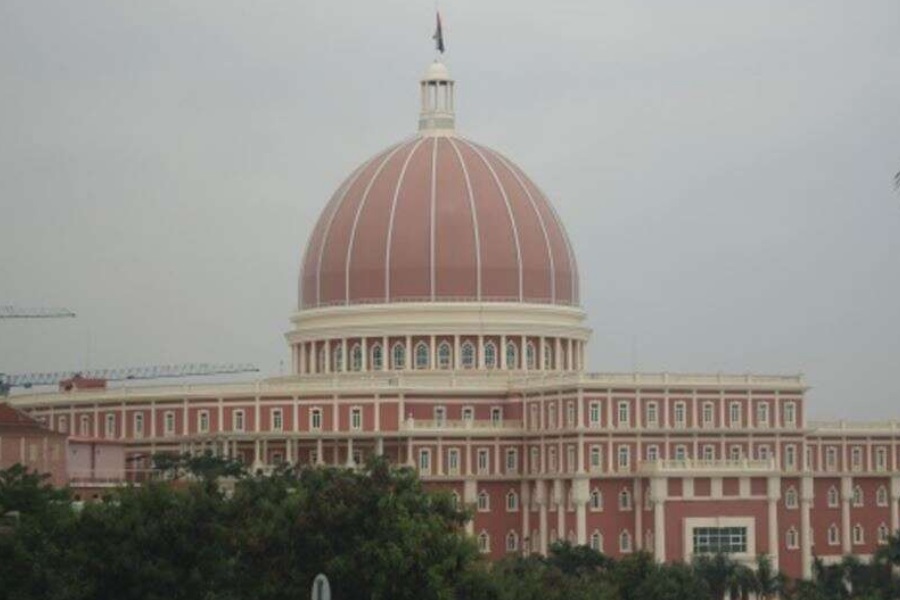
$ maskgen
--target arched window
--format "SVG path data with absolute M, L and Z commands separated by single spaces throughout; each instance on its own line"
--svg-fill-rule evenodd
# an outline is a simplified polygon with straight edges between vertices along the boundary
M 796 509 L 798 505 L 797 496 L 796 490 L 792 486 L 786 490 L 785 495 L 785 500 L 784 500 L 786 508 L 791 509 Z
M 518 536 L 515 531 L 510 530 L 506 537 L 506 552 L 516 552 L 518 549 Z
M 490 539 L 488 534 L 486 531 L 482 531 L 478 537 L 478 547 L 480 552 L 485 553 L 490 552 Z
M 601 511 L 603 508 L 603 501 L 602 494 L 599 489 L 595 488 L 590 492 L 590 497 L 589 506 L 592 511 Z
M 495 369 L 497 366 L 497 352 L 495 343 L 493 341 L 489 341 L 484 344 L 484 353 L 485 367 L 489 369 Z
M 371 370 L 381 370 L 384 368 L 383 353 L 383 349 L 381 343 L 375 343 L 371 349 Z
M 332 351 L 332 372 L 339 372 L 343 371 L 343 342 L 339 342 L 341 343 L 336 344 Z
M 549 343 L 545 342 L 543 345 L 543 350 L 544 354 L 543 361 L 543 366 L 544 370 L 552 370 L 553 360 L 553 354 L 551 346 Z
M 882 545 L 888 543 L 889 537 L 889 530 L 886 524 L 881 523 L 878 528 L 877 534 L 878 540 L 878 544 Z
M 428 345 L 423 342 L 419 342 L 415 347 L 415 351 L 414 355 L 415 359 L 415 368 L 420 370 L 429 368 L 429 350 Z
M 477 507 L 478 511 L 484 512 L 490 510 L 490 503 L 488 494 L 484 491 L 481 491 L 477 497 Z
M 619 549 L 621 553 L 630 553 L 632 550 L 632 543 L 631 534 L 627 530 L 623 530 L 620 534 L 619 539 Z
M 351 353 L 351 371 L 361 371 L 362 367 L 362 349 L 359 344 L 355 344 L 352 348 Z
M 454 509 L 458 508 L 460 504 L 460 496 L 456 490 L 452 491 L 450 496 L 451 498 L 451 504 Z
M 603 552 L 603 536 L 598 530 L 594 530 L 590 538 L 590 545 L 591 549 L 597 552 Z
M 623 488 L 620 492 L 618 497 L 619 501 L 619 510 L 632 510 L 632 499 L 631 492 L 627 488 Z
M 888 506 L 889 502 L 888 497 L 888 493 L 886 487 L 882 485 L 877 489 L 876 494 L 876 504 L 880 507 Z
M 475 367 L 475 346 L 469 341 L 467 341 L 462 344 L 461 351 L 461 357 L 462 367 L 465 369 L 471 369 Z
M 862 507 L 864 504 L 864 497 L 863 492 L 860 486 L 856 485 L 853 489 L 852 494 L 852 505 L 855 507 Z
M 799 547 L 798 534 L 797 530 L 792 526 L 786 533 L 786 547 L 789 549 L 796 549 Z
M 513 512 L 518 510 L 519 503 L 518 500 L 518 496 L 514 490 L 510 490 L 506 496 L 506 511 Z
M 444 341 L 438 346 L 438 367 L 441 369 L 450 369 L 452 365 L 452 350 L 448 342 Z
M 840 542 L 840 537 L 839 530 L 836 524 L 831 524 L 827 531 L 828 545 L 838 545 Z
M 532 370 L 536 369 L 536 355 L 535 346 L 533 342 L 529 341 L 526 344 L 526 361 L 527 369 Z
M 839 505 L 839 497 L 837 488 L 833 486 L 827 491 L 827 506 L 830 508 L 837 508 Z
M 507 368 L 515 370 L 519 368 L 518 361 L 518 350 L 514 342 L 507 342 L 506 347 L 506 360 Z
M 864 531 L 862 525 L 857 523 L 852 529 L 852 541 L 854 545 L 860 545 L 864 543 Z
M 398 342 L 392 346 L 392 368 L 395 370 L 400 370 L 405 368 L 405 361 L 406 353 L 404 343 Z

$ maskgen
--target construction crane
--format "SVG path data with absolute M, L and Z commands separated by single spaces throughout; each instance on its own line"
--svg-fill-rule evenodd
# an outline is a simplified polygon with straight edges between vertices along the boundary
M 36 386 L 60 385 L 71 381 L 77 390 L 78 382 L 88 382 L 92 384 L 84 387 L 105 387 L 106 381 L 143 380 L 203 376 L 252 372 L 259 372 L 258 368 L 252 364 L 240 363 L 214 364 L 205 363 L 188 363 L 184 364 L 74 371 L 66 371 L 4 375 L 0 373 L 0 394 L 5 395 L 14 387 L 30 388 Z
M 65 308 L 23 308 L 11 305 L 0 305 L 0 319 L 23 319 L 46 318 L 69 318 L 77 316 L 74 312 Z

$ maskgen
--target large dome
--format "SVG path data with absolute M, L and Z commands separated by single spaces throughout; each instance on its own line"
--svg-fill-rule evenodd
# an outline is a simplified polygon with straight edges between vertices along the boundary
M 420 135 L 386 149 L 360 166 L 340 185 L 322 213 L 310 237 L 303 262 L 300 284 L 300 309 L 342 305 L 428 301 L 515 302 L 567 305 L 578 305 L 578 282 L 575 258 L 563 226 L 544 194 L 515 164 L 497 152 L 456 135 L 452 131 L 452 84 L 444 68 L 442 76 L 423 78 L 423 116 L 420 122 Z M 447 86 L 447 96 L 440 104 L 426 86 Z

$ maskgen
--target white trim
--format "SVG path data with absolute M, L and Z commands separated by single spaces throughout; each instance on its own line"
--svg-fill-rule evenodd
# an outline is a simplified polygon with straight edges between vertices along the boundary
M 466 185 L 472 218 L 473 222 L 474 238 L 476 254 L 476 297 L 480 301 L 482 297 L 482 276 L 480 239 L 479 228 L 472 187 L 469 173 L 461 154 L 453 139 L 449 138 L 447 140 L 453 148 L 458 160 L 463 173 Z
M 518 299 L 520 302 L 524 300 L 524 270 L 520 243 L 517 224 L 506 191 L 495 170 L 479 148 L 475 145 L 467 140 L 460 138 L 460 141 L 465 144 L 477 154 L 489 171 L 504 201 L 513 231 L 515 245 L 516 249 L 518 269 Z
M 434 300 L 436 296 L 436 276 L 435 253 L 435 239 L 436 221 L 435 214 L 437 189 L 436 184 L 437 167 L 436 165 L 439 141 L 439 138 L 434 138 L 433 144 L 431 172 L 430 223 L 430 281 L 431 299 Z
M 394 148 L 381 162 L 372 176 L 365 189 L 356 211 L 350 235 L 345 263 L 345 304 L 350 305 L 350 285 L 351 281 L 350 272 L 351 262 L 358 223 L 362 212 L 365 207 L 369 194 L 376 181 L 387 164 L 400 149 L 407 145 L 404 143 Z
M 536 215 L 542 231 L 547 249 L 550 266 L 551 302 L 556 303 L 555 261 L 545 222 L 528 187 L 523 182 L 519 174 L 510 166 L 510 162 L 503 156 L 497 152 L 487 148 L 484 149 L 491 153 L 513 176 L 526 195 Z
M 420 145 L 427 139 L 421 136 L 417 141 L 404 162 L 398 177 L 397 183 L 392 200 L 386 243 L 385 272 L 385 301 L 390 303 L 390 270 L 391 248 L 396 209 L 400 191 L 403 183 L 408 165 Z
M 322 263 L 334 218 L 342 205 L 350 189 L 362 173 L 374 162 L 381 156 L 391 151 L 393 148 L 388 149 L 372 157 L 359 168 L 351 177 L 334 205 L 334 209 L 329 216 L 328 220 L 320 245 L 320 252 L 317 260 L 316 275 L 316 306 L 321 305 L 321 277 Z M 402 146 L 403 142 L 395 146 Z
M 704 527 L 715 527 L 719 528 L 730 527 L 746 527 L 746 536 L 747 547 L 745 553 L 736 553 L 729 555 L 739 561 L 754 561 L 757 555 L 755 528 L 755 518 L 749 517 L 690 517 L 684 519 L 683 557 L 686 562 L 690 562 L 694 556 L 693 549 L 693 535 L 694 529 Z

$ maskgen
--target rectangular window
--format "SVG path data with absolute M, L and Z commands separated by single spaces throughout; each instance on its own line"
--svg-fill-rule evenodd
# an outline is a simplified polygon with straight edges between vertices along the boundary
M 90 421 L 88 415 L 81 415 L 80 420 L 80 435 L 83 437 L 90 437 Z
M 617 453 L 617 467 L 619 471 L 625 471 L 629 470 L 630 466 L 630 447 L 623 445 L 619 447 Z
M 885 471 L 887 468 L 887 453 L 885 447 L 878 447 L 875 454 L 876 460 L 876 471 Z
M 115 438 L 116 434 L 116 423 L 115 414 L 107 413 L 105 417 L 105 438 Z
M 813 447 L 807 447 L 805 451 L 805 470 L 813 470 Z
M 566 425 L 569 429 L 575 427 L 576 421 L 576 408 L 574 402 L 568 402 L 566 408 Z
M 761 445 L 757 447 L 757 456 L 759 460 L 769 460 L 770 456 L 770 448 L 766 445 Z
M 350 422 L 351 420 L 351 429 L 355 431 L 361 430 L 362 426 L 362 409 L 358 407 L 351 408 Z
M 826 447 L 826 470 L 831 471 L 837 470 L 837 449 L 834 447 Z
M 567 448 L 567 470 L 570 472 L 575 472 L 577 467 L 576 462 L 576 447 L 570 444 Z
M 695 527 L 693 531 L 693 554 L 742 554 L 747 552 L 747 527 Z
M 687 454 L 686 447 L 680 444 L 675 447 L 674 459 L 679 461 L 683 461 L 687 458 Z
M 540 470 L 540 451 L 538 447 L 532 447 L 530 451 L 530 468 L 532 473 L 538 473 Z
M 553 473 L 557 472 L 557 451 L 555 446 L 548 447 L 548 463 L 549 461 L 548 470 L 549 472 Z
M 592 445 L 590 448 L 590 467 L 592 471 L 602 471 L 602 450 L 601 446 L 597 445 Z
M 245 429 L 245 414 L 243 410 L 235 410 L 233 414 L 233 422 L 232 427 L 234 431 L 239 432 L 243 432 Z
M 862 470 L 862 447 L 854 446 L 851 450 L 851 467 L 853 471 L 858 471 Z
M 590 425 L 594 427 L 599 426 L 600 422 L 600 417 L 601 411 L 600 406 L 600 402 L 594 401 L 589 404 L 589 417 Z
M 769 406 L 768 402 L 759 402 L 757 405 L 757 427 L 769 427 Z
M 707 402 L 703 404 L 702 413 L 702 422 L 704 427 L 714 427 L 714 406 L 712 402 Z
M 674 426 L 677 428 L 684 428 L 686 425 L 686 406 L 684 402 L 676 402 L 674 409 Z
M 518 454 L 516 449 L 511 448 L 506 450 L 506 474 L 516 474 L 518 471 Z
M 557 421 L 556 416 L 556 404 L 552 401 L 548 406 L 548 428 L 552 429 L 556 428 Z
M 742 459 L 743 450 L 741 446 L 734 445 L 730 447 L 730 460 L 734 461 L 738 461 Z
M 630 427 L 630 416 L 629 403 L 626 401 L 620 401 L 618 404 L 618 427 Z
M 493 407 L 491 410 L 491 422 L 493 427 L 501 427 L 503 423 L 503 413 L 502 408 L 498 407 Z
M 647 426 L 652 427 L 658 427 L 658 408 L 656 402 L 649 402 L 646 407 L 646 416 Z
M 310 427 L 312 431 L 320 431 L 322 428 L 322 410 L 318 408 L 311 409 Z
M 791 401 L 785 403 L 784 408 L 784 425 L 787 427 L 792 427 L 796 426 L 796 406 L 795 402 Z
M 649 445 L 646 449 L 646 456 L 648 462 L 655 462 L 659 459 L 659 455 L 658 446 L 654 445 Z
M 201 433 L 209 433 L 209 412 L 205 410 L 199 411 L 198 420 L 198 431 Z
M 789 470 L 796 470 L 797 465 L 796 460 L 796 445 L 786 445 L 785 448 L 785 468 Z
M 442 406 L 438 406 L 434 408 L 434 418 L 436 427 L 442 427 L 446 426 L 446 407 Z
M 173 435 L 175 432 L 175 414 L 171 411 L 167 411 L 164 415 L 164 434 L 168 436 L 169 435 Z
M 738 402 L 732 402 L 730 405 L 730 418 L 729 422 L 731 427 L 736 428 L 741 428 L 741 404 Z
M 356 465 L 362 465 L 364 461 L 363 459 L 362 450 L 358 449 L 354 449 L 352 456 L 353 458 L 353 463 Z
M 477 466 L 478 474 L 488 474 L 490 466 L 489 455 L 488 449 L 481 448 L 477 452 Z
M 133 419 L 134 437 L 139 439 L 143 437 L 144 433 L 144 415 L 141 413 L 135 413 Z
M 450 475 L 459 475 L 459 460 L 460 454 L 458 448 L 451 448 L 448 452 L 448 471 Z
M 421 474 L 426 475 L 430 474 L 431 470 L 431 453 L 430 449 L 421 449 L 419 452 L 419 470 Z
M 278 432 L 283 431 L 283 413 L 282 409 L 273 409 L 272 414 L 272 430 Z
M 462 410 L 462 418 L 464 422 L 467 426 L 472 424 L 474 417 L 474 411 L 473 407 L 469 406 L 465 406 Z
M 713 461 L 715 458 L 715 449 L 713 445 L 704 445 L 702 449 L 702 456 L 703 460 L 708 461 Z
M 58 422 L 58 431 L 62 433 L 68 433 L 68 419 L 64 416 L 60 416 Z

